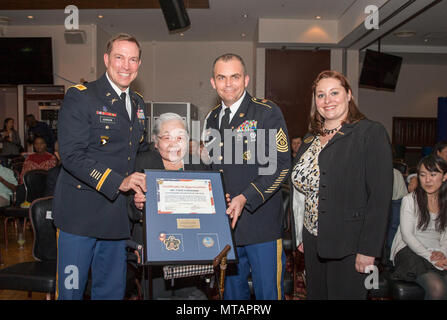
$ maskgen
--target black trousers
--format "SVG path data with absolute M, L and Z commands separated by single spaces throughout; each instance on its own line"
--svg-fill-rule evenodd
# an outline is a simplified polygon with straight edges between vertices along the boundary
M 305 227 L 303 227 L 303 237 L 307 292 L 307 299 L 312 300 L 363 300 L 367 298 L 367 290 L 364 283 L 367 275 L 357 272 L 355 268 L 355 262 L 356 256 L 355 254 L 347 256 L 341 259 L 324 259 L 319 257 L 317 249 L 317 237 L 309 233 Z

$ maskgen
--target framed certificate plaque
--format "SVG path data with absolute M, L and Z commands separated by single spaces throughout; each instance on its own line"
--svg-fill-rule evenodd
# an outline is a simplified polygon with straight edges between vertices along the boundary
M 212 263 L 214 258 L 223 250 L 226 245 L 230 245 L 231 249 L 228 253 L 227 262 L 236 262 L 237 259 L 230 222 L 226 213 L 226 205 L 221 173 L 212 171 L 179 171 L 145 170 L 147 186 L 146 203 L 144 220 L 145 264 L 193 264 Z

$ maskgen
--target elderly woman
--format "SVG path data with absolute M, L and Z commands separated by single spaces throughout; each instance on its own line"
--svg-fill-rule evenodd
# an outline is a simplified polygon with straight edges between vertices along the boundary
M 304 253 L 308 299 L 366 299 L 367 293 L 364 282 L 369 268 L 381 254 L 385 236 L 393 184 L 392 154 L 388 136 L 382 125 L 367 119 L 358 109 L 353 98 L 351 88 L 344 76 L 336 71 L 323 71 L 316 78 L 313 85 L 313 103 L 311 109 L 309 132 L 304 138 L 296 156 L 291 175 L 291 180 L 294 187 L 293 205 L 298 249 Z
M 189 136 L 186 124 L 182 117 L 174 113 L 163 113 L 155 122 L 152 134 L 152 139 L 155 144 L 155 150 L 151 150 L 140 153 L 137 156 L 135 170 L 143 172 L 146 169 L 183 170 L 206 170 L 206 166 L 202 164 L 192 164 L 191 161 L 185 161 L 190 155 L 188 151 L 189 140 Z M 140 211 L 144 207 L 145 196 L 139 197 L 136 194 L 134 203 L 130 203 L 129 208 L 129 214 L 132 226 L 132 239 L 138 243 L 143 243 L 143 226 L 141 222 L 142 213 Z M 152 268 L 152 275 L 154 282 L 154 296 L 162 297 L 166 297 L 167 292 L 164 291 L 164 284 L 161 278 L 161 268 Z M 182 282 L 187 282 L 190 280 L 186 279 Z
M 206 170 L 206 166 L 202 164 L 191 164 L 192 161 L 185 161 L 185 158 L 189 156 L 188 150 L 189 136 L 186 124 L 182 117 L 174 113 L 164 113 L 156 120 L 154 126 L 152 134 L 152 139 L 155 144 L 155 150 L 150 150 L 137 154 L 135 170 L 143 172 L 146 169 L 182 170 Z M 135 200 L 134 205 L 140 210 L 142 209 L 145 201 L 144 195 L 139 196 L 135 196 Z M 137 236 L 137 238 L 142 238 L 142 236 Z M 136 215 L 139 216 L 138 212 Z

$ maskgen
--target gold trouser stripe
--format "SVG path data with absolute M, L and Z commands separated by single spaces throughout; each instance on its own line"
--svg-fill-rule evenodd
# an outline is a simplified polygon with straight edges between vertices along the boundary
M 265 202 L 265 199 L 262 193 L 263 192 L 259 192 L 261 191 L 256 187 L 256 185 L 252 183 L 250 184 L 256 189 L 263 199 L 263 202 Z
M 110 174 L 111 170 L 112 169 L 106 169 L 106 170 L 97 185 L 96 188 L 97 191 L 100 191 L 101 188 L 108 175 Z
M 60 230 L 58 227 L 56 235 L 57 254 L 57 261 L 56 278 L 56 285 L 55 300 L 58 300 L 58 294 L 59 296 L 58 287 L 58 280 L 59 262 L 59 250 L 58 246 L 59 234 Z
M 277 239 L 277 284 L 278 296 L 278 300 L 281 300 L 282 296 L 281 284 L 282 270 L 282 239 Z

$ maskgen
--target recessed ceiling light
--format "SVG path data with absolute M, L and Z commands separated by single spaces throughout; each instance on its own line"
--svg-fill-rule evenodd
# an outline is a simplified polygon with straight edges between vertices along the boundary
M 318 15 L 314 17 L 317 19 L 320 20 L 321 18 L 322 17 Z
M 29 19 L 34 19 L 34 16 L 30 15 L 26 17 Z
M 403 30 L 405 31 L 400 31 L 393 33 L 394 36 L 403 38 L 407 38 L 412 37 L 416 35 L 416 33 L 415 31 Z

